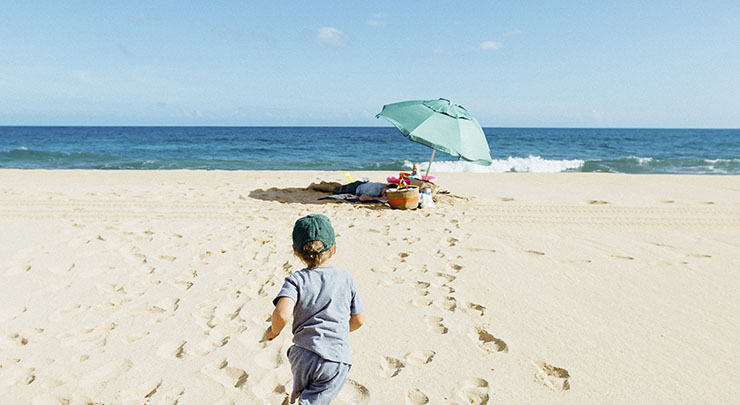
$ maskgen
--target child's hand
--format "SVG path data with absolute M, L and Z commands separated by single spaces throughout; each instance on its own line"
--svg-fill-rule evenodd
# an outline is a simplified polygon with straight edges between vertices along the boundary
M 272 326 L 268 326 L 265 333 L 265 338 L 267 341 L 271 341 L 275 339 L 278 335 L 279 334 L 274 334 L 272 330 Z

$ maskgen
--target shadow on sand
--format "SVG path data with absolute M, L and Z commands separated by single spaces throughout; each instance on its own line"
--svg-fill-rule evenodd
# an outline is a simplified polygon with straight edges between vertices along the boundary
M 320 198 L 329 196 L 330 194 L 302 188 L 277 188 L 273 187 L 268 189 L 257 189 L 250 192 L 249 197 L 260 200 L 269 201 L 276 201 L 282 203 L 319 204 L 335 204 L 339 203 L 346 204 L 353 204 L 364 208 L 380 210 L 391 209 L 387 204 L 378 202 L 365 202 L 349 201 L 333 199 L 325 199 L 321 200 Z

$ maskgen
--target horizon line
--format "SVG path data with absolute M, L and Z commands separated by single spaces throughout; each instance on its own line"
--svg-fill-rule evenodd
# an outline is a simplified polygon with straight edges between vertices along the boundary
M 396 128 L 392 126 L 344 125 L 69 125 L 47 124 L 9 124 L 11 125 L 0 124 L 0 128 L 27 128 L 31 127 L 44 128 Z M 625 126 L 606 127 L 596 126 L 585 126 L 581 127 L 573 126 L 481 126 L 482 128 L 495 129 L 664 129 L 687 130 L 740 130 L 740 127 L 735 128 L 729 127 L 667 127 L 649 126 L 645 127 Z

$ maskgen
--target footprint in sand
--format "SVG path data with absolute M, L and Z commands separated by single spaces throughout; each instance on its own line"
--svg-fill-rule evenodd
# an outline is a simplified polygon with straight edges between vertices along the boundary
M 223 326 L 218 325 L 206 333 L 207 337 L 193 348 L 193 352 L 198 355 L 203 356 L 208 355 L 216 349 L 225 346 L 230 340 L 233 334 L 239 334 L 247 328 L 244 326 L 238 326 L 232 327 L 227 325 Z
M 214 306 L 212 302 L 205 302 L 200 304 L 196 312 L 191 313 L 190 316 L 197 325 L 201 327 L 205 332 L 215 327 L 214 319 L 215 317 L 214 313 L 215 313 L 216 306 Z
M 461 265 L 453 263 L 448 263 L 448 265 L 447 266 L 452 270 L 457 273 L 461 271 L 464 267 Z
M 632 261 L 630 260 L 635 260 L 635 258 L 630 256 L 612 255 L 611 257 L 617 258 L 618 259 Z
M 184 386 L 178 386 L 162 393 L 162 400 L 161 405 L 176 405 L 180 402 L 180 398 L 184 393 L 186 389 Z
M 125 390 L 121 392 L 121 398 L 124 403 L 146 403 L 158 390 L 163 382 L 162 378 L 159 378 L 144 382 L 135 387 Z
M 448 328 L 443 325 L 444 318 L 437 316 L 425 316 L 425 320 L 427 324 L 427 328 L 433 333 L 438 334 L 444 334 L 448 333 Z
M 465 305 L 465 309 L 476 312 L 478 312 L 479 316 L 484 316 L 486 308 L 486 307 L 481 305 L 470 302 L 466 302 Z
M 287 261 L 283 263 L 282 267 L 286 275 L 291 273 L 294 266 L 290 263 Z
M 103 347 L 107 345 L 108 336 L 111 331 L 117 328 L 118 324 L 114 322 L 107 324 L 100 325 L 93 327 L 86 327 L 71 329 L 56 336 L 57 339 L 61 345 L 65 347 L 76 346 L 78 347 L 82 344 L 89 344 L 96 347 Z
M 456 276 L 449 274 L 440 272 L 436 272 L 434 275 L 436 280 L 442 285 L 444 286 L 452 282 L 456 279 Z
M 180 298 L 165 298 L 152 305 L 147 308 L 147 311 L 155 315 L 155 316 L 148 320 L 148 324 L 151 325 L 159 323 L 175 315 L 175 310 L 176 312 L 179 307 Z
M 28 385 L 32 383 L 36 380 L 35 369 L 33 368 L 24 367 L 19 364 L 20 360 L 18 359 L 11 359 L 0 361 L 0 370 L 3 370 L 0 374 L 0 388 L 9 387 L 16 387 L 22 385 Z
M 492 335 L 484 328 L 479 326 L 474 329 L 469 335 L 472 340 L 476 342 L 481 349 L 488 353 L 501 352 L 505 353 L 508 352 L 508 346 L 506 342 Z
M 392 278 L 383 278 L 380 282 L 379 280 L 378 285 L 387 286 L 397 285 L 405 283 L 405 279 L 401 277 L 394 277 Z
M 88 305 L 78 304 L 74 304 L 74 305 L 63 307 L 56 310 L 49 318 L 50 321 L 55 322 L 63 321 L 75 315 L 88 310 L 91 307 Z
M 539 251 L 533 250 L 527 250 L 526 253 L 543 256 L 546 254 L 544 253 Z
M 570 260 L 562 260 L 563 263 L 578 264 L 588 264 L 592 263 L 592 260 L 588 259 L 574 259 Z
M 480 378 L 472 378 L 464 382 L 462 386 L 457 392 L 457 397 L 463 400 L 465 404 L 478 405 L 483 405 L 487 404 L 490 398 L 489 395 L 489 384 L 487 380 Z
M 184 280 L 173 280 L 175 281 L 171 281 L 168 283 L 174 287 L 175 287 L 185 291 L 189 290 L 193 285 L 194 283 L 190 281 Z
M 421 281 L 417 281 L 414 286 L 416 294 L 420 296 L 428 296 L 429 294 L 428 288 L 432 285 L 428 282 Z
M 173 256 L 165 255 L 160 255 L 159 258 L 159 260 L 171 262 L 174 262 L 177 258 Z
M 201 369 L 201 373 L 207 376 L 224 387 L 231 390 L 240 391 L 244 386 L 248 378 L 246 371 L 240 368 L 232 367 L 228 367 L 228 361 L 224 359 L 224 360 L 208 365 Z
M 25 272 L 29 272 L 32 268 L 32 266 L 27 264 L 17 264 L 9 267 L 7 271 L 5 272 L 5 276 L 12 276 L 25 273 Z
M 548 364 L 543 361 L 538 361 L 534 363 L 537 371 L 536 376 L 536 381 L 537 381 L 556 391 L 560 391 L 569 390 L 570 388 L 569 378 L 570 378 L 569 372 L 565 369 Z
M 129 371 L 133 366 L 133 362 L 127 359 L 124 359 L 119 361 L 107 363 L 91 372 L 87 373 L 78 380 L 80 386 L 86 389 L 92 388 L 94 387 L 102 390 L 108 383 L 120 377 Z
M 140 331 L 124 337 L 121 340 L 125 343 L 129 344 L 134 343 L 144 338 L 150 334 L 150 332 L 148 331 Z
M 429 397 L 417 388 L 408 391 L 406 397 L 405 401 L 406 405 L 421 405 L 430 403 Z
M 405 361 L 391 357 L 384 357 L 381 364 L 382 375 L 388 378 L 392 378 L 398 375 L 401 371 L 406 365 Z
M 433 301 L 428 298 L 420 297 L 418 298 L 413 299 L 409 302 L 412 306 L 419 307 L 427 307 L 431 305 Z
M 152 305 L 148 307 L 147 312 L 158 313 L 172 312 L 176 311 L 179 307 L 179 303 L 180 299 L 178 298 L 165 298 Z
M 602 205 L 609 204 L 609 202 L 604 200 L 589 200 L 588 199 L 587 204 L 594 205 Z
M 487 248 L 464 248 L 467 250 L 473 252 L 481 252 L 496 253 L 496 251 L 495 249 Z
M 183 340 L 177 340 L 173 341 L 166 342 L 160 345 L 156 352 L 159 357 L 167 359 L 170 358 L 183 358 L 185 353 L 184 348 L 187 342 Z
M 454 312 L 457 307 L 457 302 L 455 297 L 449 296 L 445 296 L 434 301 L 435 305 L 440 308 L 446 311 Z
M 0 336 L 0 348 L 7 349 L 11 349 L 20 346 L 24 346 L 28 344 L 28 339 L 24 337 L 17 333 L 13 333 L 6 336 Z
M 340 405 L 364 405 L 370 403 L 370 391 L 363 385 L 357 382 L 352 379 L 348 379 L 347 382 L 340 393 L 337 398 L 337 403 Z
M 231 296 L 216 306 L 213 311 L 213 317 L 210 321 L 211 324 L 216 325 L 223 322 L 227 322 L 232 320 L 238 316 L 244 305 L 251 301 L 251 298 L 245 294 L 236 294 L 238 295 Z
M 695 253 L 688 253 L 685 255 L 689 257 L 700 258 L 711 258 L 712 256 L 707 254 Z
M 397 268 L 393 267 L 388 267 L 374 268 L 374 267 L 370 269 L 371 272 L 384 274 L 388 274 L 393 273 L 397 271 Z
M 407 363 L 413 365 L 419 366 L 430 363 L 433 359 L 437 352 L 430 350 L 426 350 L 424 351 L 416 351 L 406 354 L 404 357 Z
M 409 246 L 422 240 L 421 238 L 417 237 L 405 237 L 401 239 L 406 242 Z
M 289 394 L 287 393 L 286 386 L 287 381 L 282 380 L 278 373 L 271 371 L 262 377 L 259 381 L 249 383 L 251 391 L 266 404 L 269 403 L 276 404 L 281 397 L 284 401 L 280 404 L 289 404 Z
M 416 351 L 408 353 L 404 356 L 404 360 L 387 356 L 382 359 L 380 364 L 381 374 L 388 378 L 392 378 L 398 375 L 407 365 L 420 366 L 430 363 L 436 354 L 436 352 L 429 350 L 423 351 Z
M 16 318 L 22 314 L 27 311 L 27 308 L 22 306 L 6 306 L 0 309 L 0 322 L 12 320 Z
M 179 274 L 175 275 L 174 282 L 177 285 L 181 285 L 181 288 L 188 289 L 193 285 L 197 278 L 198 274 L 196 270 L 187 270 Z

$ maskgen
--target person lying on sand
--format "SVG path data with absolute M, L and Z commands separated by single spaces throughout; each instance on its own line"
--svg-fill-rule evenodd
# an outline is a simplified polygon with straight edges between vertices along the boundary
M 387 197 L 388 184 L 382 183 L 358 181 L 343 185 L 337 182 L 327 182 L 323 181 L 319 183 L 313 183 L 306 188 L 309 190 L 313 190 L 327 192 L 334 194 L 352 194 L 358 196 L 360 201 L 385 200 Z

